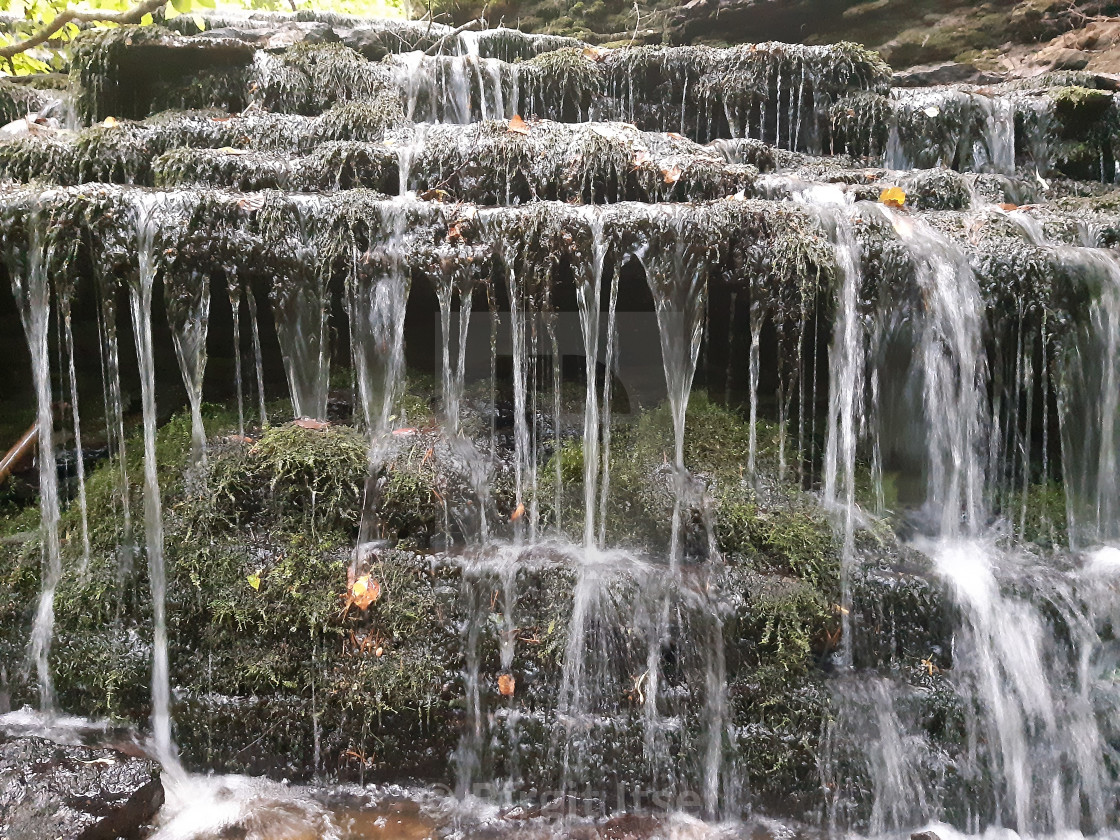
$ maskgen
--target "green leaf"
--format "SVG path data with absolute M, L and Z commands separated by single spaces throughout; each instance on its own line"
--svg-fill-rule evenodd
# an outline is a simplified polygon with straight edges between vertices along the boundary
M 190 11 L 192 4 L 192 0 L 171 0 L 171 4 L 175 10 L 181 14 L 184 14 Z

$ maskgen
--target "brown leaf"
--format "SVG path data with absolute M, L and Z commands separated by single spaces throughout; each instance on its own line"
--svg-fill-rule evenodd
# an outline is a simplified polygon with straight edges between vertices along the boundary
M 1002 203 L 998 205 L 1003 211 L 1010 212 L 1019 209 L 1019 205 L 1012 203 Z
M 524 135 L 528 135 L 531 130 L 527 122 L 519 115 L 514 115 L 509 121 L 507 125 L 507 132 Z
M 648 150 L 644 149 L 635 149 L 633 158 L 632 159 L 632 163 L 635 168 L 639 167 L 647 163 L 651 160 L 651 156 Z
M 663 179 L 665 184 L 672 184 L 677 182 L 681 177 L 683 170 L 679 165 L 675 164 L 667 168 L 662 168 Z
M 511 523 L 519 519 L 523 516 L 525 511 L 525 507 L 523 503 L 519 503 L 510 518 Z
M 665 136 L 672 138 L 676 140 L 685 140 L 686 138 L 682 135 L 678 133 L 674 132 L 667 132 Z
M 503 674 L 498 677 L 498 685 L 499 691 L 502 696 L 509 697 L 513 696 L 515 692 L 516 684 L 515 678 L 511 675 L 507 674 Z
M 608 50 L 592 46 L 588 46 L 582 50 L 582 56 L 587 59 L 593 61 L 600 61 L 608 54 Z
M 326 429 L 330 426 L 329 422 L 311 418 L 302 417 L 292 421 L 292 425 L 303 429 L 319 431 Z
M 461 231 L 460 222 L 457 221 L 450 226 L 448 230 L 448 240 L 452 242 L 457 242 L 462 240 L 463 236 Z

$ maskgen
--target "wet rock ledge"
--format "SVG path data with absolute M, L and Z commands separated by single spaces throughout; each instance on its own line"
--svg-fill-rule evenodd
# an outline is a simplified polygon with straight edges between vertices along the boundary
M 164 802 L 164 792 L 157 763 L 108 748 L 62 745 L 39 737 L 16 737 L 0 732 L 0 837 L 4 840 L 109 840 L 144 837 L 147 825 Z

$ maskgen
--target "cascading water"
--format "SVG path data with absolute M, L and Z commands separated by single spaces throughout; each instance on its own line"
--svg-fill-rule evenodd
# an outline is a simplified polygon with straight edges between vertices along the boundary
M 170 688 L 166 610 L 166 581 L 164 528 L 156 449 L 156 400 L 151 311 L 157 268 L 157 239 L 164 206 L 158 198 L 141 197 L 136 206 L 136 249 L 139 263 L 137 273 L 130 283 L 129 294 L 140 379 L 143 417 L 143 444 L 144 466 L 143 496 L 146 552 L 152 600 L 153 626 L 151 687 L 152 705 L 151 718 L 153 749 L 162 762 L 173 765 L 176 761 L 171 729 Z
M 55 594 L 62 576 L 62 564 L 59 529 L 59 497 L 57 467 L 53 438 L 54 425 L 48 337 L 51 306 L 51 291 L 47 275 L 47 254 L 41 213 L 35 208 L 27 221 L 29 229 L 27 254 L 21 265 L 8 256 L 13 286 L 32 359 L 32 368 L 38 408 L 37 420 L 42 552 L 42 585 L 30 640 L 29 656 L 35 667 L 41 711 L 48 715 L 55 713 L 55 698 L 50 661 L 50 656 L 55 619 Z
M 0 229 L 31 355 L 37 410 L 43 573 L 29 636 L 42 710 L 53 710 L 54 595 L 79 540 L 97 586 L 105 531 L 116 531 L 118 657 L 132 667 L 150 625 L 152 753 L 175 769 L 172 710 L 183 752 L 196 766 L 455 781 L 455 820 L 490 797 L 506 821 L 563 813 L 565 828 L 607 818 L 691 807 L 710 821 L 763 812 L 817 820 L 835 833 L 1010 829 L 1028 836 L 1107 831 L 1115 819 L 1115 557 L 1120 525 L 1120 265 L 1110 248 L 1117 225 L 1100 203 L 1087 223 L 1067 209 L 1106 187 L 1061 186 L 1064 205 L 1014 210 L 1015 196 L 1044 196 L 1069 144 L 1054 127 L 1061 111 L 1011 87 L 889 90 L 889 70 L 853 46 L 597 49 L 570 40 L 430 27 L 369 35 L 366 49 L 400 51 L 379 65 L 332 43 L 274 55 L 229 35 L 224 47 L 248 62 L 228 83 L 248 107 L 230 121 L 193 115 L 96 128 L 142 138 L 158 161 L 135 161 L 111 147 L 96 169 L 66 137 L 51 146 L 63 184 L 119 164 L 138 183 L 183 183 L 176 193 L 135 188 L 16 189 L 0 203 Z M 112 506 L 79 471 L 73 513 L 61 503 L 50 355 L 52 289 L 59 308 L 59 380 L 70 396 L 79 465 L 80 295 L 85 266 L 95 265 Z M 115 285 L 126 273 L 139 375 L 145 541 L 152 598 L 130 626 L 130 478 L 125 458 L 132 376 L 119 359 Z M 285 812 L 269 784 L 230 781 L 209 827 L 247 826 L 253 806 L 326 836 L 346 836 L 341 807 L 299 792 Z M 173 351 L 188 398 L 197 481 L 184 494 L 155 443 L 161 360 Z M 207 440 L 202 386 L 236 400 L 237 434 Z M 192 837 L 180 816 L 203 782 L 176 776 L 162 836 Z M 245 295 L 258 412 L 245 410 L 241 296 Z M 267 411 L 266 371 L 283 365 L 291 407 Z M 31 141 L 0 160 L 8 178 L 46 154 Z M 906 173 L 811 155 L 841 143 L 849 151 Z M 225 283 L 233 324 L 208 306 L 214 277 Z M 716 830 L 673 817 L 636 833 Z M 131 222 L 137 261 L 105 243 Z M 220 378 L 225 328 L 232 330 L 232 382 Z M 75 243 L 64 261 L 46 206 Z M 121 528 L 103 528 L 86 510 L 121 512 Z M 330 381 L 350 362 L 351 401 Z M 364 464 L 327 477 L 336 456 Z M 67 607 L 94 597 L 77 581 Z M 256 292 L 268 288 L 272 311 L 257 312 Z M 77 697 L 69 663 L 60 697 Z M 279 692 L 293 712 L 273 723 Z M 548 788 L 554 800 L 523 804 Z

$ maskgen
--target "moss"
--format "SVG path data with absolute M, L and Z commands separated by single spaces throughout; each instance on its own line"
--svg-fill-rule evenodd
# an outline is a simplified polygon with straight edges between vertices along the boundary
M 1050 549 L 1058 549 L 1069 544 L 1067 499 L 1065 489 L 1059 481 L 1045 484 L 1033 484 L 1026 489 L 1009 493 L 1000 506 L 1002 514 L 1008 521 L 1017 538 L 1026 543 Z
M 1048 93 L 1054 102 L 1059 116 L 1065 124 L 1065 129 L 1072 136 L 1077 136 L 1090 127 L 1092 123 L 1101 118 L 1109 109 L 1114 98 L 1110 92 L 1077 86 L 1051 88 Z
M 339 43 L 314 43 L 305 40 L 276 55 L 264 55 L 256 62 L 253 98 L 264 108 L 289 114 L 317 115 L 340 102 L 372 100 L 388 94 L 391 85 L 386 67 L 369 62 L 357 52 Z

